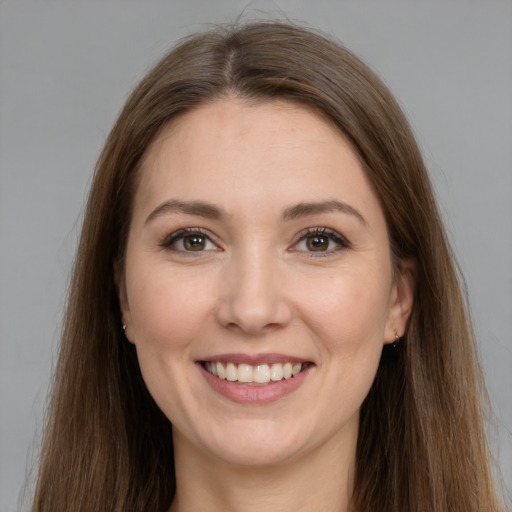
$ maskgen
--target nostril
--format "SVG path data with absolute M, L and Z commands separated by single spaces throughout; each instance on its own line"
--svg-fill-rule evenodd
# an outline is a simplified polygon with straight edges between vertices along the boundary
M 253 301 L 246 300 L 242 297 L 235 296 L 221 303 L 216 312 L 217 319 L 222 326 L 231 330 L 238 330 L 247 334 L 255 335 L 282 328 L 290 323 L 292 314 L 290 305 L 279 297 L 256 297 Z

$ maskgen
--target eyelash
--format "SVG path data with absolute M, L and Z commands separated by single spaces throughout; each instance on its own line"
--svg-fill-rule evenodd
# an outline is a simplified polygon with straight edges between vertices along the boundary
M 348 249 L 352 246 L 347 239 L 339 233 L 331 229 L 323 227 L 315 227 L 313 228 L 308 228 L 300 232 L 297 237 L 297 242 L 294 243 L 292 247 L 296 247 L 300 243 L 307 240 L 309 238 L 316 237 L 324 237 L 336 243 L 337 244 L 335 248 L 323 251 L 303 251 L 307 252 L 309 257 L 326 257 L 338 252 L 339 250 Z
M 343 249 L 347 249 L 351 247 L 349 241 L 343 236 L 337 232 L 331 229 L 323 227 L 316 227 L 312 228 L 308 228 L 302 231 L 297 235 L 297 239 L 291 247 L 294 252 L 299 252 L 299 250 L 293 248 L 310 238 L 315 237 L 324 237 L 334 242 L 338 245 L 333 249 L 314 251 L 301 251 L 307 253 L 311 257 L 326 257 Z M 216 245 L 212 240 L 210 235 L 201 228 L 184 228 L 170 234 L 160 243 L 161 247 L 169 251 L 184 254 L 191 255 L 195 252 L 204 252 L 204 250 L 198 251 L 189 251 L 181 249 L 177 249 L 172 247 L 175 243 L 188 237 L 198 236 L 203 237 L 206 241 Z
M 195 251 L 189 251 L 173 248 L 172 245 L 178 241 L 183 240 L 187 237 L 199 236 L 216 245 L 212 240 L 210 235 L 206 232 L 200 228 L 184 228 L 172 233 L 165 238 L 160 244 L 161 247 L 167 250 L 172 252 L 176 252 L 181 254 L 194 253 Z M 198 252 L 204 252 L 202 251 L 196 251 Z

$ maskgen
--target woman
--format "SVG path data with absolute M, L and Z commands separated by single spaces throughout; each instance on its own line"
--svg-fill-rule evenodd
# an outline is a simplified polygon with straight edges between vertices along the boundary
M 403 114 L 381 81 L 347 50 L 305 29 L 280 23 L 263 23 L 199 34 L 182 43 L 147 75 L 127 102 L 100 156 L 88 203 L 70 296 L 33 510 L 159 510 L 251 510 L 255 508 L 339 511 L 496 511 L 499 507 L 491 478 L 479 396 L 482 384 L 471 328 L 453 262 L 421 156 Z

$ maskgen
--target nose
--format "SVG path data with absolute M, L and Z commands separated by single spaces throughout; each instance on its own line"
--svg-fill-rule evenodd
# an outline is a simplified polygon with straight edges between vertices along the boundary
M 237 330 L 253 336 L 284 327 L 292 320 L 292 308 L 290 303 L 286 298 L 284 280 L 278 264 L 271 255 L 254 252 L 236 257 L 227 265 L 222 274 L 220 285 L 221 291 L 217 311 L 217 319 L 221 325 L 232 330 Z

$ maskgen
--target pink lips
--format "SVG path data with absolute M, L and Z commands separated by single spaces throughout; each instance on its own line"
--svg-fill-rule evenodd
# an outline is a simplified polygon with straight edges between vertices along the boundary
M 258 364 L 290 363 L 305 363 L 304 359 L 299 358 L 277 353 L 260 355 L 236 354 L 221 354 L 213 356 L 197 362 L 197 365 L 202 375 L 214 391 L 226 398 L 234 402 L 244 404 L 263 404 L 273 402 L 287 395 L 295 390 L 304 382 L 314 365 L 310 364 L 297 375 L 289 379 L 285 379 L 263 385 L 251 385 L 228 381 L 220 378 L 213 375 L 205 369 L 202 363 L 206 361 L 217 362 L 232 362 L 236 364 L 248 364 L 254 366 Z

